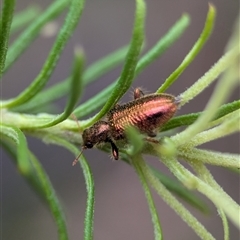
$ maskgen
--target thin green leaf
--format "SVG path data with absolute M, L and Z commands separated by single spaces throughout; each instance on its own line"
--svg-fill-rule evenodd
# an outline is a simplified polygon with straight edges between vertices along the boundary
M 101 107 L 108 99 L 113 89 L 116 84 L 116 82 L 114 82 L 94 96 L 85 102 L 75 109 L 74 114 L 77 118 L 80 118 L 85 116 L 93 112 Z M 81 122 L 81 127 L 83 123 L 84 122 Z
M 133 33 L 129 49 L 121 75 L 116 84 L 110 95 L 110 96 L 105 104 L 98 114 L 95 115 L 92 119 L 88 121 L 87 125 L 89 126 L 102 117 L 112 108 L 128 89 L 131 85 L 134 78 L 136 66 L 138 61 L 139 54 L 140 54 L 144 39 L 144 33 L 145 11 L 145 3 L 141 0 L 136 0 L 136 4 L 135 21 L 134 26 Z
M 13 144 L 15 143 L 11 140 L 13 139 L 8 138 L 7 136 L 3 136 L 2 132 L 1 130 L 1 135 L 0 142 L 1 146 L 9 155 L 15 162 L 16 165 L 17 163 L 17 158 L 16 149 L 14 148 L 16 148 Z
M 155 45 L 154 47 L 153 47 L 140 59 L 135 72 L 135 76 L 142 72 L 145 68 L 145 67 L 149 65 L 166 51 L 174 42 L 178 40 L 189 25 L 190 21 L 190 19 L 188 15 L 187 14 L 183 14 L 182 16 L 170 29 Z
M 58 229 L 58 239 L 62 240 L 66 240 L 69 239 L 68 237 L 66 220 L 59 201 L 48 177 L 37 158 L 29 151 L 31 159 L 32 164 L 36 172 L 37 176 L 39 180 L 45 196 L 45 198 L 49 206 Z
M 206 239 L 213 240 L 215 239 L 195 217 L 177 200 L 164 186 L 159 180 L 152 172 L 142 159 L 140 159 L 146 177 L 148 181 L 151 185 L 156 191 L 159 196 L 179 215 L 182 219 L 184 221 L 193 229 L 200 238 L 205 240 Z
M 25 136 L 22 132 L 21 130 L 16 127 L 12 126 L 1 125 L 0 130 L 2 134 L 9 138 L 14 142 L 16 143 L 17 149 L 17 165 L 20 172 L 24 175 L 28 175 L 31 171 L 31 165 L 29 159 L 27 142 Z
M 189 18 L 187 15 L 183 15 L 170 29 L 156 44 L 156 45 L 147 52 L 139 61 L 136 68 L 134 78 L 144 70 L 149 64 L 160 56 L 179 38 L 182 34 L 188 25 L 189 23 Z M 75 111 L 74 113 L 78 118 L 83 117 L 96 110 L 103 106 L 106 102 L 108 98 L 108 97 L 112 92 L 115 86 L 118 79 L 117 80 L 101 91 L 98 94 L 79 106 Z M 84 121 L 80 124 L 84 126 L 84 123 Z M 86 124 L 88 125 L 88 122 L 85 123 Z
M 87 190 L 87 200 L 84 225 L 84 240 L 92 240 L 93 238 L 94 210 L 95 196 L 94 198 L 95 192 L 95 190 L 93 176 L 90 168 L 85 158 L 84 158 L 82 154 L 80 158 L 79 157 L 79 162 L 83 171 L 84 176 Z M 45 138 L 45 142 L 53 144 L 63 146 L 73 153 L 76 156 L 80 155 L 79 154 L 79 150 L 72 144 L 66 140 L 65 139 L 49 135 L 48 138 Z
M 207 183 L 197 177 L 181 164 L 174 158 L 170 159 L 165 158 L 161 155 L 161 160 L 169 169 L 175 176 L 178 179 L 187 186 L 197 190 L 201 193 L 203 194 L 211 200 L 217 208 L 222 209 L 229 218 L 235 225 L 235 226 L 239 228 L 240 227 L 239 218 L 239 210 L 240 208 L 238 204 L 227 194 L 221 189 L 214 187 L 211 186 Z M 197 154 L 193 159 L 195 159 L 199 161 Z
M 229 69 L 229 70 L 224 73 L 214 90 L 214 91 L 204 111 L 196 121 L 182 132 L 172 137 L 172 139 L 176 145 L 176 146 L 180 146 L 193 137 L 198 133 L 206 129 L 207 128 L 209 123 L 215 116 L 219 107 L 225 102 L 233 90 L 236 85 L 238 84 L 238 80 L 239 76 L 235 74 L 235 65 L 238 61 L 236 55 L 232 64 L 233 64 Z M 233 54 L 239 54 L 239 50 L 238 49 L 235 49 L 231 50 Z M 186 100 L 185 96 L 184 98 L 183 96 L 183 105 Z M 195 95 L 194 91 L 193 93 L 189 95 Z M 185 95 L 185 93 L 182 94 Z
M 128 45 L 117 50 L 103 58 L 97 61 L 88 67 L 85 71 L 83 77 L 83 86 L 84 86 L 94 81 L 99 77 L 103 75 L 118 65 L 123 61 L 127 53 Z M 48 104 L 48 103 L 60 98 L 68 94 L 70 87 L 70 77 L 57 84 L 44 90 L 39 93 L 33 98 L 28 102 L 20 106 L 16 107 L 11 110 L 21 112 L 31 112 L 37 107 Z M 76 113 L 77 109 L 74 111 L 74 115 L 78 116 Z
M 99 60 L 94 63 L 88 67 L 85 73 L 84 78 L 84 84 L 86 85 L 92 82 L 111 70 L 123 62 L 127 54 L 129 48 L 128 44 L 127 46 L 124 46 L 113 52 Z
M 229 227 L 228 220 L 226 216 L 226 215 L 222 209 L 218 209 L 218 212 L 222 220 L 223 227 L 224 233 L 224 240 L 228 240 L 230 239 L 229 234 L 230 236 L 229 231 Z
M 178 156 L 189 161 L 197 160 L 203 163 L 218 166 L 225 167 L 240 168 L 240 166 L 239 155 L 237 154 L 226 153 L 201 149 L 191 148 L 193 149 L 187 149 L 183 147 L 182 148 L 180 147 L 178 152 Z
M 190 204 L 190 205 L 204 213 L 209 213 L 209 209 L 206 203 L 197 196 L 191 191 L 185 187 L 176 179 L 171 178 L 153 167 L 147 164 L 146 165 L 147 167 L 158 180 L 163 184 L 166 189 L 173 193 L 186 202 Z M 128 164 L 130 164 L 130 162 L 126 155 L 126 154 L 121 153 L 121 156 L 122 160 Z M 102 149 L 105 150 L 107 149 Z
M 221 186 L 216 182 L 214 178 L 210 172 L 204 164 L 200 162 L 196 161 L 189 163 L 190 165 L 201 179 L 206 183 L 214 188 L 224 192 Z M 229 230 L 228 221 L 226 216 L 224 212 L 221 208 L 217 208 L 218 213 L 222 220 L 224 233 L 224 240 L 229 240 Z
M 1 136 L 0 143 L 1 145 L 4 149 L 11 157 L 14 161 L 15 165 L 17 166 L 18 163 L 17 156 L 16 144 L 12 139 Z M 26 174 L 28 175 L 23 175 L 23 176 L 27 181 L 28 183 L 40 197 L 43 201 L 47 200 L 45 198 L 44 192 L 41 186 L 40 186 L 38 178 L 37 179 L 36 174 L 32 169 L 31 173 Z M 30 158 L 32 157 L 30 156 L 29 156 Z
M 188 203 L 195 208 L 199 210 L 204 213 L 209 213 L 209 209 L 206 203 L 193 193 L 194 192 L 187 189 L 187 188 L 183 186 L 180 182 L 169 177 L 161 172 L 157 170 L 153 167 L 150 167 L 150 168 L 153 173 L 166 188 L 170 191 L 175 194 L 182 199 Z
M 220 138 L 226 137 L 226 136 L 237 132 L 240 131 L 240 124 L 239 126 L 240 118 L 240 109 L 236 111 L 227 115 L 227 119 L 223 122 L 217 126 L 199 133 L 193 137 L 190 141 L 188 141 L 185 145 L 186 148 L 192 148 L 203 144 Z
M 69 93 L 70 86 L 71 82 L 71 78 L 70 77 L 68 78 L 62 82 L 61 82 L 50 87 L 45 90 L 40 92 L 34 97 L 29 101 L 19 106 L 15 107 L 14 107 L 10 110 L 17 112 L 29 112 L 31 113 L 35 111 L 35 109 L 39 107 L 39 106 L 43 106 L 48 104 L 53 101 L 60 98 Z
M 3 4 L 2 13 L 2 18 L 0 24 L 0 80 L 2 79 L 2 75 L 5 65 L 6 58 L 8 47 L 9 38 L 12 20 L 15 6 L 15 0 L 4 0 Z
M 76 49 L 75 54 L 75 58 L 74 65 L 72 73 L 71 86 L 69 94 L 68 102 L 63 113 L 58 116 L 54 119 L 47 123 L 39 126 L 35 126 L 35 128 L 44 128 L 53 126 L 63 121 L 69 117 L 72 113 L 77 103 L 82 92 L 82 80 L 84 64 L 84 56 L 82 50 L 83 49 Z
M 214 81 L 224 72 L 229 68 L 230 68 L 236 64 L 235 73 L 236 76 L 233 77 L 229 75 L 228 78 L 231 77 L 230 80 L 233 79 L 233 82 L 238 76 L 239 78 L 238 71 L 238 58 L 240 53 L 240 49 L 237 44 L 235 47 L 234 47 L 223 55 L 209 70 L 192 85 L 185 91 L 177 97 L 181 100 L 180 104 L 180 108 L 181 107 L 193 99 L 205 89 Z M 218 93 L 219 97 L 223 96 L 224 95 Z M 230 81 L 228 80 L 227 79 L 226 84 Z
M 199 210 L 204 213 L 209 213 L 209 209 L 206 203 L 197 196 L 191 191 L 185 187 L 176 179 L 171 178 L 153 167 L 147 164 L 146 165 L 147 169 L 162 183 L 165 188 L 176 195 L 195 208 Z M 121 159 L 128 164 L 130 164 L 130 162 L 126 154 L 122 153 L 121 154 Z M 102 149 L 105 150 L 107 149 Z
M 63 240 L 67 240 L 69 238 L 68 237 L 65 218 L 60 205 L 59 200 L 58 200 L 53 187 L 52 186 L 50 181 L 46 173 L 37 159 L 30 151 L 28 151 L 28 155 L 31 162 L 31 167 L 32 167 L 31 171 L 27 174 L 23 176 L 27 181 L 28 183 L 36 192 L 41 198 L 49 207 L 52 213 L 58 228 L 59 238 L 59 239 Z M 5 149 L 11 156 L 15 161 L 16 165 L 18 163 L 17 156 L 17 154 L 12 143 L 6 141 L 1 138 L 1 144 Z
M 69 3 L 69 1 L 67 0 L 56 0 L 53 4 L 48 7 L 30 26 L 20 35 L 10 47 L 7 55 L 5 68 L 4 71 L 6 71 L 15 61 L 21 54 L 22 52 L 28 48 L 30 44 L 38 35 L 43 26 L 48 22 L 53 19 L 57 17 L 66 7 Z
M 46 105 L 39 105 L 32 109 L 28 111 L 29 110 L 24 111 L 24 113 L 27 112 L 25 113 L 35 114 L 35 115 L 43 113 L 50 113 L 55 114 L 61 111 L 61 110 L 60 106 L 56 103 L 50 103 Z M 23 113 L 20 111 L 15 111 L 15 108 L 13 112 Z
M 28 7 L 27 8 L 20 12 L 15 14 L 11 27 L 11 34 L 12 34 L 19 30 L 28 24 L 35 19 L 40 17 L 40 9 L 38 6 L 34 5 Z
M 161 93 L 166 91 L 182 73 L 189 65 L 195 58 L 203 47 L 206 42 L 210 36 L 214 25 L 216 12 L 215 7 L 211 4 L 209 4 L 209 9 L 204 28 L 199 38 L 190 51 L 179 66 L 165 81 L 162 85 L 157 91 L 157 93 Z
M 76 27 L 82 12 L 84 4 L 84 0 L 78 1 L 80 0 L 72 0 L 69 11 L 64 24 L 59 33 L 56 40 L 42 69 L 39 74 L 35 79 L 29 86 L 27 89 L 26 89 L 15 98 L 11 100 L 6 102 L 3 106 L 8 108 L 20 105 L 26 102 L 36 95 L 45 85 L 49 79 L 52 73 L 55 68 L 56 64 L 63 49 L 75 28 Z
M 145 174 L 141 164 L 143 160 L 141 156 L 140 155 L 136 155 L 132 157 L 132 163 L 135 169 L 140 180 L 146 197 L 151 215 L 152 219 L 152 224 L 153 222 L 155 240 L 162 240 L 163 238 L 162 231 L 160 223 L 158 214 L 153 200 L 151 192 L 149 188 Z M 138 160 L 142 159 L 141 160 L 141 161 Z
M 128 152 L 129 155 L 133 156 L 139 154 L 143 147 L 143 141 L 142 137 L 137 129 L 132 126 L 128 126 L 127 128 L 126 126 L 125 132 L 127 136 L 128 140 L 131 145 L 131 147 Z
M 193 113 L 180 116 L 176 117 L 172 119 L 161 128 L 161 131 L 165 131 L 178 127 L 182 126 L 186 126 L 190 125 L 197 120 L 197 118 L 204 112 L 199 112 L 197 113 Z M 220 107 L 219 108 L 217 113 L 213 120 L 213 121 L 222 117 L 230 113 L 239 109 L 240 109 L 240 100 L 237 100 L 230 103 L 225 104 Z

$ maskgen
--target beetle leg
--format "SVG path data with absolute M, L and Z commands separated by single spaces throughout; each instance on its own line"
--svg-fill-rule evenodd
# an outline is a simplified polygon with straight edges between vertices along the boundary
M 147 134 L 148 136 L 152 138 L 152 137 L 156 137 L 157 136 L 155 132 L 151 131 L 148 131 Z
M 134 99 L 137 99 L 143 97 L 144 95 L 143 91 L 139 88 L 136 88 L 134 91 Z
M 108 142 L 110 142 L 112 149 L 112 154 L 115 160 L 118 160 L 119 154 L 118 153 L 118 149 L 114 142 L 110 139 L 108 139 Z
M 159 140 L 155 139 L 151 137 L 147 137 L 143 139 L 145 140 L 152 143 L 159 144 Z

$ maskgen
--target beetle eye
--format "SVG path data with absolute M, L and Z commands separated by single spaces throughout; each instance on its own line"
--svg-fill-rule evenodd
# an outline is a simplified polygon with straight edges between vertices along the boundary
M 90 142 L 86 142 L 85 145 L 87 148 L 92 148 L 93 146 L 94 145 Z

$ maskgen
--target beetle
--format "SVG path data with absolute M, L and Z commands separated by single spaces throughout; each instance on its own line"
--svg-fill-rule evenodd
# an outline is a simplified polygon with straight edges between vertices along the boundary
M 89 128 L 85 129 L 82 134 L 83 144 L 82 151 L 72 164 L 75 164 L 84 149 L 90 149 L 94 146 L 101 143 L 110 143 L 112 150 L 112 154 L 115 160 L 118 160 L 119 156 L 118 148 L 115 143 L 116 141 L 126 139 L 126 134 L 125 136 L 124 130 L 128 125 L 133 126 L 137 128 L 141 133 L 147 135 L 149 140 L 156 136 L 156 130 L 160 128 L 167 122 L 171 119 L 176 112 L 178 108 L 179 99 L 169 94 L 160 94 L 156 93 L 144 95 L 143 91 L 139 88 L 135 88 L 133 96 L 134 96 L 134 100 L 129 102 L 122 105 L 116 104 L 109 112 L 106 117 L 106 120 L 102 120 L 98 121 Z

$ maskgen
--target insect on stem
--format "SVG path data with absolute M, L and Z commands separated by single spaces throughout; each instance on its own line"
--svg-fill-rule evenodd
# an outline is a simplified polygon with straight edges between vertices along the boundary
M 180 101 L 179 97 L 164 93 L 160 94 L 156 93 L 144 95 L 143 91 L 139 88 L 136 88 L 133 94 L 134 100 L 121 105 L 117 104 L 109 111 L 104 119 L 98 121 L 89 128 L 85 129 L 82 134 L 83 144 L 83 148 L 77 159 L 75 159 L 74 164 L 82 154 L 83 149 L 89 149 L 101 143 L 111 143 L 112 153 L 115 160 L 118 160 L 119 156 L 119 152 L 116 143 L 119 140 L 126 140 L 125 129 L 128 125 L 136 127 L 140 133 L 144 134 L 147 136 L 146 140 L 153 143 L 158 143 L 157 139 L 153 139 L 156 137 L 157 133 L 162 126 L 171 119 L 178 109 Z

